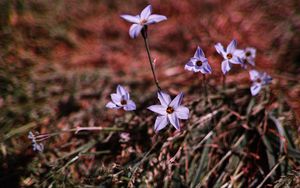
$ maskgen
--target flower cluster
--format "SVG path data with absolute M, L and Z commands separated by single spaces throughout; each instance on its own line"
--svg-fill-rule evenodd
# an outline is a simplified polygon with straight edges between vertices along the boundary
M 225 50 L 222 44 L 220 43 L 215 44 L 215 48 L 218 53 L 223 56 L 223 60 L 221 64 L 221 70 L 225 76 L 231 69 L 233 64 L 239 64 L 242 68 L 246 69 L 249 63 L 253 68 L 255 65 L 256 49 L 252 47 L 248 47 L 244 49 L 237 49 L 237 42 L 234 38 L 229 44 Z M 200 72 L 203 74 L 211 74 L 212 70 L 208 62 L 208 60 L 205 56 L 203 50 L 198 46 L 196 51 L 194 55 L 188 62 L 184 67 L 186 70 L 196 72 L 194 73 Z M 249 70 L 250 78 L 253 82 L 253 83 L 250 89 L 252 95 L 254 96 L 258 94 L 261 89 L 264 85 L 270 84 L 272 79 L 271 76 L 266 73 L 261 73 L 255 70 Z
M 152 6 L 150 5 L 144 8 L 140 14 L 134 16 L 125 14 L 120 16 L 127 21 L 133 23 L 128 31 L 131 38 L 135 38 L 142 32 L 154 80 L 158 90 L 157 95 L 161 105 L 150 105 L 147 109 L 158 114 L 155 121 L 154 130 L 157 132 L 161 130 L 170 124 L 177 130 L 180 130 L 180 124 L 179 120 L 181 119 L 185 120 L 189 118 L 189 109 L 181 104 L 183 99 L 183 94 L 181 91 L 172 101 L 170 96 L 166 92 L 162 92 L 157 80 L 151 55 L 150 54 L 149 46 L 147 38 L 147 26 L 153 24 L 158 23 L 167 19 L 166 15 L 152 14 Z M 255 67 L 256 48 L 248 47 L 244 49 L 237 49 L 237 40 L 232 40 L 225 49 L 221 43 L 216 43 L 214 46 L 217 52 L 222 56 L 223 60 L 221 63 L 221 70 L 224 76 L 231 70 L 233 64 L 237 64 L 246 69 L 248 64 Z M 126 111 L 131 111 L 136 110 L 136 105 L 134 101 L 130 99 L 130 94 L 123 86 L 118 85 L 115 93 L 110 94 L 111 101 L 106 104 L 106 107 L 112 109 L 122 109 Z M 199 72 L 203 74 L 205 79 L 205 74 L 212 74 L 212 69 L 202 49 L 198 46 L 194 55 L 186 64 L 184 68 L 189 71 L 197 73 Z M 256 70 L 250 70 L 249 72 L 252 83 L 250 90 L 253 96 L 257 95 L 262 88 L 264 86 L 271 83 L 272 78 L 266 72 L 259 72 Z M 28 138 L 32 140 L 33 149 L 40 152 L 44 150 L 44 146 L 41 142 L 54 134 L 42 134 L 36 133 L 36 135 L 31 132 L 29 132 Z M 102 130 L 102 127 L 86 127 L 78 129 L 70 130 L 76 133 L 81 130 Z M 125 142 L 129 141 L 130 137 L 128 133 L 123 133 L 119 136 L 121 137 L 120 142 Z

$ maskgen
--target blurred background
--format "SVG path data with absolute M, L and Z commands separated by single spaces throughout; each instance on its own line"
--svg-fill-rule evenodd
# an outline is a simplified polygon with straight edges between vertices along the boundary
M 299 125 L 300 117 L 300 1 L 296 0 L 275 1 L 245 0 L 187 0 L 183 1 L 161 0 L 140 1 L 130 0 L 0 0 L 0 25 L 0 146 L 1 154 L 0 179 L 1 187 L 10 187 L 31 186 L 36 183 L 49 178 L 49 170 L 66 163 L 69 153 L 84 144 L 96 151 L 103 151 L 99 158 L 86 156 L 80 166 L 81 171 L 74 167 L 69 170 L 69 186 L 78 181 L 89 183 L 89 179 L 82 180 L 81 177 L 99 173 L 93 165 L 96 158 L 108 165 L 113 160 L 119 160 L 121 165 L 133 157 L 131 152 L 119 153 L 123 146 L 119 144 L 120 135 L 115 133 L 95 134 L 92 140 L 88 133 L 76 137 L 72 134 L 63 134 L 47 142 L 45 154 L 38 154 L 32 151 L 31 142 L 26 138 L 29 130 L 36 130 L 42 133 L 57 132 L 58 129 L 71 128 L 78 126 L 124 126 L 136 136 L 132 140 L 135 153 L 141 153 L 150 148 L 151 138 L 146 136 L 153 135 L 153 121 L 146 111 L 145 106 L 153 103 L 153 96 L 156 90 L 152 78 L 142 38 L 130 39 L 128 32 L 130 24 L 120 18 L 120 14 L 137 14 L 148 4 L 153 5 L 153 13 L 162 14 L 168 17 L 168 20 L 149 27 L 150 48 L 153 56 L 156 60 L 156 68 L 161 86 L 174 95 L 180 91 L 191 94 L 185 98 L 189 101 L 197 97 L 197 84 L 200 88 L 200 76 L 184 70 L 184 65 L 194 53 L 198 45 L 203 49 L 213 69 L 213 73 L 209 77 L 210 87 L 217 87 L 221 82 L 222 75 L 220 70 L 221 58 L 214 49 L 214 44 L 220 42 L 225 46 L 233 39 L 238 40 L 238 48 L 253 47 L 257 49 L 256 65 L 258 70 L 266 71 L 275 79 L 271 88 L 273 92 L 288 104 L 297 120 L 295 125 Z M 109 94 L 114 91 L 117 84 L 121 84 L 127 87 L 138 105 L 138 111 L 134 114 L 104 109 L 109 99 Z M 235 67 L 226 80 L 231 84 L 250 84 L 247 71 L 241 71 L 239 67 Z M 60 181 L 61 176 L 56 177 L 52 174 L 51 178 Z M 137 124 L 143 125 L 138 128 L 132 127 Z

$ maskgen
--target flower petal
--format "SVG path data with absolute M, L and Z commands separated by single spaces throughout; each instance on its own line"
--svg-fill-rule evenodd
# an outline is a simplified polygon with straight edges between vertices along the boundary
M 252 96 L 254 96 L 258 94 L 262 87 L 262 85 L 258 83 L 254 83 L 251 87 L 250 89 L 251 91 Z
M 28 135 L 28 138 L 32 140 L 35 140 L 35 136 L 32 132 L 31 130 Z
M 151 105 L 153 106 L 149 106 L 147 109 L 152 111 L 161 115 L 166 115 L 167 114 L 166 109 L 166 107 L 161 105 Z
M 249 57 L 249 58 L 246 59 L 247 63 L 253 66 L 255 66 L 255 63 L 254 58 Z
M 250 79 L 253 81 L 257 80 L 260 76 L 260 73 L 258 71 L 254 70 L 251 70 L 249 71 Z
M 122 99 L 122 96 L 118 94 L 114 93 L 112 95 L 111 93 L 111 98 L 112 102 L 118 105 L 119 105 Z
M 230 63 L 235 64 L 244 64 L 244 62 L 237 56 L 233 56 L 229 61 Z
M 107 108 L 116 109 L 122 108 L 118 106 L 112 102 L 108 102 L 106 105 Z
M 160 100 L 161 105 L 166 107 L 170 104 L 171 100 L 171 99 L 170 95 L 167 94 L 161 91 L 160 90 L 157 94 L 158 96 L 159 102 Z
M 209 64 L 207 63 L 206 63 L 202 65 L 201 73 L 204 74 L 211 74 L 212 72 L 212 70 Z
M 185 70 L 196 72 L 202 71 L 200 70 L 202 69 L 195 67 L 197 66 L 192 65 L 194 66 L 191 66 L 187 64 L 185 66 Z
M 224 75 L 228 72 L 230 71 L 231 67 L 231 66 L 228 60 L 224 60 L 221 65 L 221 68 Z
M 124 106 L 124 110 L 127 111 L 137 110 L 136 109 L 136 103 L 135 105 L 134 101 L 130 100 L 128 100 L 126 106 Z
M 179 106 L 175 111 L 176 115 L 179 119 L 188 119 L 189 115 L 189 110 L 188 108 L 183 106 Z
M 123 86 L 119 85 L 118 85 L 116 90 L 117 94 L 121 96 L 126 95 L 127 91 L 126 90 Z
M 271 83 L 272 79 L 272 77 L 265 72 L 264 72 L 262 76 L 263 84 L 267 84 Z
M 172 101 L 170 104 L 170 106 L 174 108 L 176 110 L 177 107 L 180 106 L 181 103 L 184 95 L 181 91 Z
M 171 113 L 173 114 L 168 114 L 168 119 L 173 126 L 178 130 L 180 130 L 180 125 L 179 120 L 175 113 Z
M 244 50 L 238 49 L 236 49 L 233 54 L 234 55 L 242 59 L 245 58 L 245 54 Z
M 152 7 L 153 6 L 149 5 L 143 9 L 140 15 L 140 17 L 143 21 L 144 18 L 146 21 L 151 14 L 152 12 Z
M 237 46 L 237 42 L 234 38 L 227 47 L 226 52 L 229 53 L 233 53 L 235 50 Z
M 129 15 L 121 15 L 121 19 L 122 18 L 129 22 L 134 23 L 139 23 L 140 21 L 139 15 L 135 16 Z
M 162 21 L 167 20 L 167 17 L 162 15 L 155 14 L 151 14 L 153 15 L 150 15 L 148 19 L 147 24 L 152 24 L 157 23 Z
M 33 143 L 33 150 L 36 151 L 42 152 L 44 149 L 44 145 L 41 143 Z
M 225 55 L 225 53 L 223 45 L 221 43 L 217 43 L 216 45 L 215 43 L 215 48 L 218 53 L 224 57 Z
M 166 127 L 167 124 L 169 123 L 168 120 L 167 116 L 158 116 L 156 119 L 154 127 L 155 132 L 157 132 Z
M 131 25 L 131 26 L 129 30 L 129 34 L 131 38 L 136 38 L 140 33 L 143 27 L 142 25 L 138 24 L 135 24 Z
M 198 58 L 205 57 L 203 50 L 198 46 L 196 51 L 194 55 L 194 58 Z

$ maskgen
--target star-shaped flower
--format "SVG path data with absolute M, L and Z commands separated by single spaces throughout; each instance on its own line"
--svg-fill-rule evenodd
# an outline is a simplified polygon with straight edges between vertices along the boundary
M 215 46 L 215 48 L 218 53 L 223 56 L 224 60 L 222 62 L 221 68 L 224 75 L 228 72 L 230 71 L 232 65 L 230 64 L 243 64 L 243 62 L 240 58 L 236 51 L 237 45 L 237 44 L 236 40 L 232 40 L 228 46 L 227 47 L 225 52 L 223 45 L 221 43 L 217 43 Z
M 140 14 L 140 15 L 133 16 L 131 15 L 121 15 L 122 18 L 129 22 L 133 23 L 135 24 L 132 24 L 129 30 L 129 34 L 131 38 L 135 38 L 139 35 L 141 31 L 144 26 L 160 22 L 165 20 L 168 18 L 165 16 L 156 14 L 152 14 L 152 7 L 153 6 L 149 5 L 148 6 L 144 8 Z
M 111 99 L 112 101 L 107 103 L 106 106 L 107 108 L 118 109 L 122 108 L 126 111 L 131 111 L 136 109 L 136 107 L 135 103 L 131 100 L 130 101 L 130 96 L 128 92 L 125 89 L 125 88 L 120 85 L 118 85 L 116 91 L 116 93 L 111 94 Z
M 255 70 L 249 70 L 250 78 L 252 81 L 253 82 L 251 87 L 250 89 L 252 96 L 253 96 L 257 95 L 263 86 L 268 84 L 271 83 L 272 79 L 271 76 L 264 72 L 259 72 Z
M 188 119 L 189 114 L 189 110 L 188 108 L 181 105 L 181 104 L 183 97 L 183 93 L 178 94 L 171 102 L 171 97 L 167 94 L 163 92 L 159 91 L 161 92 L 158 92 L 158 98 L 161 104 L 162 105 L 153 105 L 147 108 L 150 110 L 154 112 L 159 114 L 159 115 L 156 119 L 154 128 L 156 132 L 164 128 L 167 124 L 171 123 L 177 130 L 180 130 L 180 126 L 179 119 Z
M 212 70 L 204 53 L 202 49 L 198 46 L 198 47 L 194 55 L 185 66 L 185 69 L 190 71 L 197 72 L 201 72 L 203 74 L 211 74 Z
M 247 68 L 247 64 L 249 64 L 253 66 L 255 66 L 256 49 L 251 47 L 248 47 L 242 50 L 243 49 L 237 49 L 235 52 L 236 55 L 241 58 L 244 63 L 243 65 L 242 63 L 242 67 L 246 69 Z

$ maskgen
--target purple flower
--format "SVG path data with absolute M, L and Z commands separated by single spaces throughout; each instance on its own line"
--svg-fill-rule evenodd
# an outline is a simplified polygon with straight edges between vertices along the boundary
M 237 44 L 236 40 L 232 40 L 228 46 L 227 47 L 225 52 L 224 48 L 221 43 L 217 43 L 215 46 L 216 51 L 221 55 L 222 55 L 224 59 L 222 62 L 221 68 L 224 75 L 228 72 L 230 71 L 232 65 L 230 64 L 243 64 L 243 62 L 237 54 L 236 50 Z
M 251 88 L 250 88 L 252 96 L 253 96 L 257 95 L 263 86 L 268 84 L 271 83 L 272 79 L 271 76 L 264 72 L 259 72 L 255 70 L 250 70 L 249 72 L 251 81 L 253 82 Z
M 198 47 L 194 55 L 185 66 L 185 69 L 190 71 L 197 72 L 201 72 L 203 74 L 211 74 L 212 70 L 204 53 L 202 49 L 198 46 Z
M 135 38 L 139 35 L 141 31 L 144 26 L 156 23 L 163 21 L 167 19 L 166 16 L 155 14 L 151 14 L 152 12 L 152 7 L 153 6 L 149 5 L 148 6 L 144 8 L 140 14 L 140 15 L 133 16 L 131 15 L 121 15 L 122 18 L 129 22 L 133 23 L 130 28 L 129 30 L 129 34 L 131 38 Z
M 159 114 L 159 115 L 156 119 L 154 128 L 156 132 L 164 128 L 167 124 L 171 123 L 177 130 L 180 130 L 180 126 L 179 119 L 188 119 L 189 114 L 189 110 L 188 108 L 181 105 L 180 105 L 182 101 L 183 97 L 183 93 L 178 94 L 171 102 L 171 97 L 167 94 L 163 92 L 158 92 L 158 98 L 161 104 L 162 105 L 153 105 L 147 108 L 150 110 L 154 112 Z
M 125 88 L 120 85 L 118 85 L 116 91 L 116 93 L 111 94 L 111 99 L 112 101 L 107 103 L 106 106 L 107 108 L 118 109 L 122 108 L 126 111 L 131 111 L 136 109 L 136 107 L 135 103 L 131 100 L 130 101 L 130 96 L 128 92 L 125 89 Z
M 255 66 L 256 49 L 251 47 L 248 47 L 243 50 L 239 49 L 238 48 L 235 52 L 235 56 L 236 55 L 241 58 L 244 63 L 245 64 L 242 64 L 243 69 L 244 68 L 247 68 L 247 64 L 249 64 L 253 66 Z
M 120 138 L 119 141 L 123 143 L 128 142 L 130 139 L 130 134 L 125 132 L 124 132 L 120 134 Z
M 39 134 L 38 132 L 36 133 L 38 136 L 35 135 L 30 131 L 28 135 L 28 137 L 32 142 L 33 150 L 36 151 L 42 152 L 44 149 L 44 145 L 41 143 L 38 142 L 43 141 L 39 138 Z

